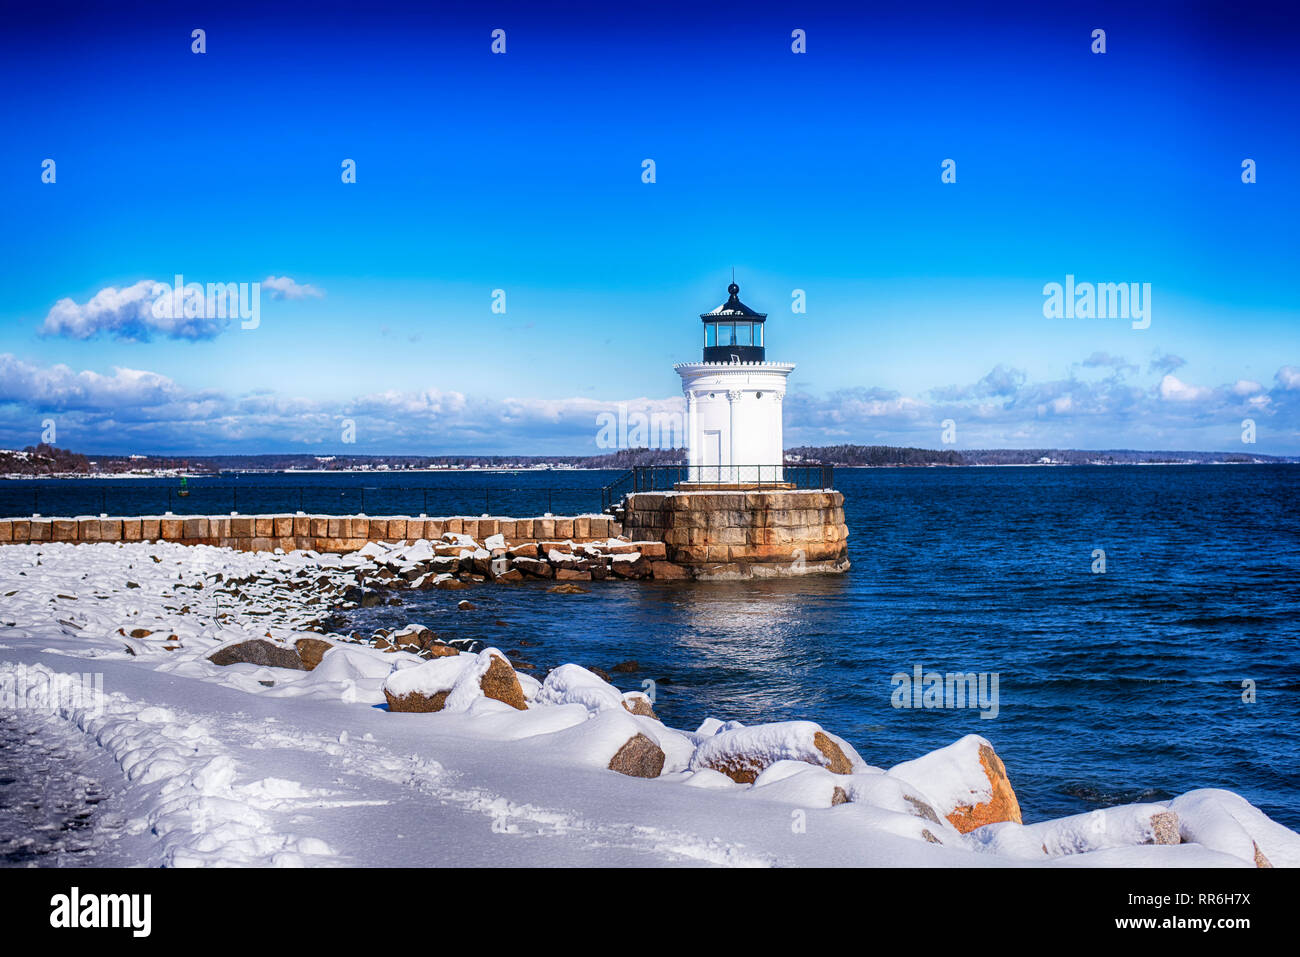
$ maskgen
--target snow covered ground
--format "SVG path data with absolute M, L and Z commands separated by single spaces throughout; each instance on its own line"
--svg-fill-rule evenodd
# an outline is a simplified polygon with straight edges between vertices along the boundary
M 318 630 L 357 574 L 397 550 L 378 546 L 353 556 L 257 553 L 163 543 L 43 544 L 0 548 L 0 864 L 282 865 L 341 866 L 651 865 L 1218 866 L 1300 866 L 1300 838 L 1228 791 L 1196 791 L 1163 804 L 1135 805 L 1026 826 L 1005 819 L 961 833 L 948 818 L 958 807 L 1000 809 L 1014 804 L 988 774 L 989 742 L 973 736 L 887 771 L 870 765 L 870 742 L 844 742 L 811 721 L 742 727 L 720 715 L 694 730 L 669 729 L 653 718 L 652 703 L 620 692 L 577 665 L 558 668 L 542 681 L 493 663 L 499 652 L 436 657 L 343 642 Z M 207 660 L 215 649 L 261 638 L 289 653 L 303 637 L 332 641 L 313 671 Z M 609 770 L 622 746 L 638 736 L 657 777 L 637 777 Z M 403 701 L 442 694 L 436 713 L 389 712 L 385 688 Z M 484 693 L 498 667 L 526 700 Z

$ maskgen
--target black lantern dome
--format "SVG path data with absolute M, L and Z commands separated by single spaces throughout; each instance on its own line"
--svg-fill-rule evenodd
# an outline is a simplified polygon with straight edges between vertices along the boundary
M 760 362 L 765 360 L 764 329 L 766 314 L 755 312 L 738 299 L 739 286 L 733 281 L 728 287 L 729 300 L 712 311 L 701 315 L 705 334 L 703 362 Z

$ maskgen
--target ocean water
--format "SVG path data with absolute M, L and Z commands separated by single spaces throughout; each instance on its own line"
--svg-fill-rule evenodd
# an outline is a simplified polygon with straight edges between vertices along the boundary
M 988 738 L 1003 757 L 1028 821 L 1132 801 L 1164 799 L 1197 787 L 1230 787 L 1291 828 L 1300 829 L 1300 466 L 1114 466 L 1057 468 L 836 469 L 836 484 L 845 494 L 852 569 L 844 576 L 728 583 L 593 582 L 587 595 L 550 595 L 542 582 L 455 592 L 396 593 L 401 604 L 349 612 L 350 625 L 360 630 L 423 622 L 445 638 L 473 638 L 535 666 L 535 675 L 566 661 L 606 668 L 635 659 L 639 670 L 612 676 L 627 691 L 652 681 L 658 715 L 674 727 L 694 728 L 707 716 L 753 722 L 809 718 L 851 741 L 869 763 L 887 767 L 976 732 Z M 423 494 L 399 489 L 431 485 L 428 514 L 539 514 L 549 497 L 555 513 L 598 510 L 599 488 L 619 473 L 564 472 L 240 475 L 190 481 L 192 495 L 172 501 L 174 512 L 229 511 L 234 486 L 240 511 L 295 508 L 351 511 L 366 486 L 368 512 L 422 510 Z M 101 495 L 111 513 L 159 511 L 175 481 L 94 480 L 82 482 L 0 482 L 0 514 L 30 512 L 33 489 L 48 498 L 43 514 L 99 512 Z M 998 675 L 998 715 L 983 719 L 980 708 L 895 708 L 893 675 L 927 672 Z M 469 595 L 479 608 L 461 613 L 454 605 Z M 1105 572 L 1094 572 L 1097 549 L 1105 551 Z M 1254 702 L 1242 700 L 1246 682 L 1254 683 Z
M 851 741 L 869 763 L 887 767 L 975 732 L 989 739 L 1005 761 L 1028 822 L 1133 801 L 1165 799 L 1199 786 L 1235 789 L 1278 821 L 1300 830 L 1300 466 L 1115 467 L 836 470 L 836 484 L 845 493 L 852 570 L 843 576 L 728 583 L 592 583 L 588 595 L 551 595 L 542 583 L 454 592 L 403 593 L 398 606 L 379 606 L 351 613 L 358 629 L 424 622 L 445 638 L 476 638 L 536 667 L 535 675 L 568 660 L 604 668 L 635 659 L 640 670 L 611 675 L 624 690 L 643 690 L 653 680 L 658 715 L 672 726 L 694 728 L 707 716 L 755 722 L 810 718 Z M 998 675 L 998 710 L 895 707 L 895 674 L 910 674 L 929 671 Z M 454 604 L 468 593 L 479 609 L 460 613 Z

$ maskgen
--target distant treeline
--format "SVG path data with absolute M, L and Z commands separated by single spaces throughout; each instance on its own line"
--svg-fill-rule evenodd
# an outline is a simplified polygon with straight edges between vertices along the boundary
M 92 471 L 91 465 L 86 456 L 41 443 L 35 446 L 28 446 L 20 451 L 0 450 L 0 473 L 30 475 L 41 475 L 55 473 L 88 473 Z
M 1033 449 L 935 450 L 908 447 L 841 445 L 821 447 L 799 447 L 786 450 L 786 456 L 804 461 L 843 466 L 940 466 L 1061 464 L 1066 465 L 1180 464 L 1216 464 L 1291 463 L 1300 462 L 1300 458 L 1241 453 L 1178 451 L 1102 450 L 1098 451 L 1045 448 Z
M 278 471 L 291 469 L 348 470 L 401 470 L 439 468 L 534 468 L 542 466 L 609 469 L 628 469 L 640 465 L 675 465 L 684 462 L 684 450 L 629 449 L 596 456 L 445 455 L 431 456 L 395 455 L 348 455 L 272 454 L 196 456 L 87 456 L 42 444 L 19 452 L 0 451 L 0 473 L 30 475 L 67 474 L 118 474 L 136 471 L 171 470 L 214 473 L 230 470 Z M 841 445 L 792 448 L 786 451 L 787 462 L 852 466 L 901 467 L 1058 464 L 1064 465 L 1297 463 L 1300 458 L 1238 453 L 1044 449 L 939 450 L 875 445 Z
M 354 455 L 268 454 L 193 456 L 113 455 L 84 456 L 40 446 L 56 454 L 34 457 L 0 450 L 0 473 L 45 474 L 74 471 L 110 474 L 158 470 L 178 470 L 194 472 L 217 472 L 229 470 L 277 471 L 290 469 L 335 470 L 401 470 L 439 468 L 534 468 L 541 466 L 565 466 L 587 468 L 626 469 L 636 465 L 676 464 L 683 461 L 683 450 L 628 449 L 596 456 L 490 455 Z
M 787 460 L 835 465 L 888 466 L 963 465 L 968 463 L 963 459 L 962 454 L 954 450 L 939 451 L 909 447 L 841 445 L 824 447 L 797 447 L 786 450 Z

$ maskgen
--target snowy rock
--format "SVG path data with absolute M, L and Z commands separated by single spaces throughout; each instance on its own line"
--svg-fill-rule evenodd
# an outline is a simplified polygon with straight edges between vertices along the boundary
M 237 664 L 249 664 L 266 667 L 274 667 L 298 670 L 308 670 L 296 648 L 277 643 L 264 639 L 253 639 L 226 645 L 218 649 L 208 656 L 209 660 L 222 667 Z
M 480 697 L 493 698 L 519 710 L 525 710 L 527 705 L 517 676 L 507 659 L 496 649 L 488 649 L 477 655 L 459 655 L 435 658 L 417 666 L 394 671 L 386 681 L 383 689 L 391 712 L 412 712 L 465 711 Z
M 483 673 L 479 682 L 482 692 L 486 697 L 501 701 L 519 710 L 526 710 L 527 704 L 517 674 L 504 657 L 498 653 L 491 656 L 489 667 Z
M 419 624 L 409 624 L 388 636 L 392 644 L 405 649 L 424 647 L 434 636 L 431 630 Z
M 708 716 L 700 725 L 694 734 L 699 739 L 712 736 L 722 732 L 744 727 L 743 723 L 736 721 L 730 721 L 724 722 L 720 719 Z
M 322 639 L 308 637 L 296 640 L 294 645 L 304 668 L 309 671 L 313 670 L 320 664 L 326 653 L 335 647 L 333 643 Z
M 1029 825 L 1007 822 L 991 823 L 969 833 L 972 846 L 983 852 L 1030 860 L 1091 853 L 1112 848 L 1157 845 L 1176 845 L 1180 843 L 1178 815 L 1162 804 L 1133 804 L 1099 809 L 1086 813 Z
M 536 697 L 536 704 L 544 705 L 580 704 L 593 714 L 605 710 L 623 707 L 623 696 L 616 688 L 589 670 L 575 664 L 563 664 L 547 674 Z
M 657 778 L 662 772 L 665 761 L 665 754 L 662 748 L 644 734 L 638 733 L 626 742 L 611 759 L 608 766 L 609 770 L 630 776 L 648 778 Z
M 622 696 L 622 706 L 631 713 L 657 720 L 657 716 L 654 711 L 651 699 L 645 694 L 641 692 L 628 692 Z
M 777 761 L 793 760 L 824 767 L 834 773 L 845 775 L 852 773 L 853 765 L 840 744 L 813 722 L 795 721 L 746 727 L 720 732 L 702 741 L 697 748 L 691 762 L 691 769 L 708 768 L 721 772 L 739 783 L 753 783 L 762 771 Z
M 680 749 L 684 737 L 654 722 L 629 714 L 620 705 L 589 714 L 587 720 L 533 739 L 558 761 L 594 768 L 603 768 L 634 777 L 657 777 L 665 770 L 682 770 L 686 764 Z M 573 704 L 556 707 L 541 707 L 534 712 L 538 718 L 553 713 L 560 717 L 580 710 Z
M 911 783 L 933 799 L 939 810 L 958 831 L 967 833 L 987 824 L 1005 821 L 1022 822 L 1021 811 L 1003 763 L 987 740 L 977 735 L 968 735 L 953 744 L 891 768 L 889 775 Z
M 1253 863 L 1257 867 L 1300 867 L 1300 836 L 1278 824 L 1237 794 L 1224 789 L 1199 789 L 1184 794 L 1170 802 L 1169 808 L 1178 815 L 1180 837 L 1184 843 L 1194 843 Z
M 871 769 L 871 773 L 856 773 L 844 784 L 850 803 L 867 805 L 897 814 L 917 819 L 920 826 L 932 834 L 926 838 L 923 830 L 915 830 L 913 835 L 934 843 L 959 840 L 959 832 L 939 813 L 930 797 L 911 784 L 888 775 L 877 769 Z
M 770 764 L 756 778 L 749 793 L 754 796 L 802 807 L 829 807 L 849 802 L 848 792 L 840 785 L 844 776 L 832 772 L 823 767 L 798 760 L 783 759 Z

